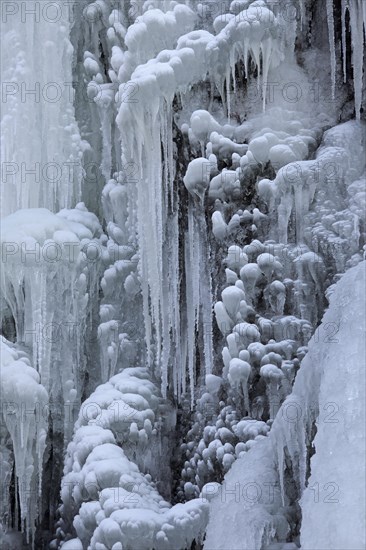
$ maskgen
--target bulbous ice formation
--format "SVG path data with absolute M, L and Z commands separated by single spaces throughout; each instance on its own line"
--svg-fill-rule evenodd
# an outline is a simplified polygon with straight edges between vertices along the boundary
M 185 176 L 183 180 L 186 187 L 189 192 L 193 195 L 197 195 L 202 202 L 205 192 L 209 185 L 210 179 L 211 165 L 210 161 L 204 158 L 197 158 L 190 162 Z

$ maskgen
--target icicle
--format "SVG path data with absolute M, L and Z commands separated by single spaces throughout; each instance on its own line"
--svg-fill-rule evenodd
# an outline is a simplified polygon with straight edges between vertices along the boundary
M 250 47 L 251 47 L 251 51 L 257 70 L 258 75 L 257 78 L 257 89 L 260 90 L 261 82 L 261 71 L 260 54 L 261 46 L 256 44 L 257 43 L 253 43 Z
M 272 50 L 272 40 L 270 37 L 266 40 L 261 43 L 262 62 L 262 66 L 263 94 L 263 112 L 265 112 L 266 104 L 267 85 L 269 68 L 270 66 L 270 62 Z
M 140 176 L 136 186 L 129 189 L 128 224 L 132 240 L 138 245 L 140 256 L 139 271 L 142 289 L 146 342 L 148 349 L 154 343 L 154 359 L 162 375 L 162 392 L 171 379 L 167 372 L 170 367 L 173 371 L 173 384 L 176 390 L 180 385 L 184 393 L 185 378 L 175 356 L 178 348 L 182 351 L 180 363 L 185 365 L 184 356 L 190 372 L 191 385 L 194 377 L 194 359 L 195 335 L 197 330 L 203 335 L 206 370 L 210 374 L 212 367 L 211 304 L 210 275 L 207 268 L 208 245 L 198 219 L 201 214 L 197 210 L 198 220 L 193 220 L 192 215 L 194 202 L 190 203 L 189 212 L 188 231 L 184 238 L 186 260 L 190 270 L 186 282 L 193 318 L 184 318 L 185 312 L 178 313 L 174 300 L 179 300 L 179 294 L 166 298 L 166 284 L 172 293 L 171 284 L 180 279 L 178 255 L 168 253 L 167 246 L 174 232 L 167 228 L 170 223 L 178 224 L 178 219 L 174 214 L 177 210 L 177 194 L 174 188 L 174 175 L 172 123 L 172 102 L 175 95 L 182 98 L 182 111 L 186 109 L 184 94 L 196 83 L 206 76 L 218 87 L 224 110 L 231 119 L 231 77 L 236 92 L 235 71 L 237 48 L 241 49 L 246 79 L 248 75 L 249 52 L 258 69 L 258 88 L 261 83 L 261 71 L 266 84 L 275 35 L 267 23 L 276 21 L 272 12 L 264 7 L 264 19 L 258 17 L 258 8 L 248 7 L 247 21 L 237 18 L 215 36 L 205 31 L 195 31 L 182 36 L 178 41 L 174 53 L 166 49 L 155 58 L 150 50 L 149 62 L 132 70 L 130 77 L 139 87 L 139 101 L 128 105 L 121 103 L 116 121 L 122 137 L 122 160 L 139 164 Z M 130 28 L 126 42 L 128 48 L 138 50 L 134 29 Z M 187 48 L 195 51 L 197 64 L 192 59 Z M 212 66 L 221 68 L 213 75 Z M 218 52 L 224 62 L 216 59 Z M 202 140 L 202 158 L 205 153 Z M 206 326 L 202 334 L 202 321 Z M 125 128 L 134 128 L 130 133 Z M 177 65 L 176 58 L 182 61 Z
M 360 114 L 362 103 L 363 64 L 364 50 L 363 46 L 364 40 L 364 26 L 366 25 L 365 12 L 366 14 L 365 2 L 362 0 L 355 0 L 349 3 L 350 23 L 351 29 L 352 51 L 352 60 L 354 80 L 355 104 L 356 118 L 360 120 Z
M 234 96 L 236 93 L 236 87 L 235 68 L 236 51 L 236 47 L 234 44 L 234 46 L 230 51 L 230 60 L 231 74 L 233 82 L 233 88 Z
M 92 214 L 88 213 L 82 204 L 73 210 L 64 210 L 56 216 L 45 209 L 30 209 L 14 213 L 3 220 L 2 237 L 3 241 L 19 242 L 18 247 L 20 251 L 23 242 L 33 242 L 25 261 L 20 252 L 5 263 L 1 281 L 2 290 L 5 300 L 12 311 L 16 324 L 20 329 L 17 335 L 18 341 L 29 346 L 32 354 L 34 367 L 39 373 L 41 382 L 57 405 L 68 407 L 71 403 L 67 384 L 71 381 L 73 392 L 73 402 L 77 394 L 80 399 L 81 391 L 80 379 L 84 360 L 81 351 L 83 336 L 88 326 L 89 310 L 87 306 L 89 300 L 94 296 L 92 287 L 88 288 L 85 273 L 98 270 L 98 262 L 92 266 L 86 266 L 86 259 L 80 249 L 81 235 L 85 238 L 85 234 L 102 231 L 97 218 Z M 50 262 L 47 253 L 47 245 L 57 245 L 62 255 L 58 262 Z M 63 429 L 60 424 L 60 431 L 67 435 L 70 431 L 70 416 L 65 413 Z M 34 264 L 34 250 L 38 250 L 38 258 Z M 70 244 L 77 246 L 72 251 L 67 250 Z M 28 434 L 24 433 L 20 437 L 25 440 Z M 71 334 L 70 323 L 76 334 Z M 14 277 L 14 270 L 18 271 L 18 277 Z M 68 339 L 75 339 L 70 346 Z M 90 280 L 94 280 L 95 276 L 91 275 Z M 81 231 L 78 237 L 77 230 Z
M 342 61 L 343 71 L 344 83 L 348 82 L 347 81 L 346 69 L 347 67 L 347 54 L 346 31 L 346 20 L 347 0 L 341 0 L 341 13 L 342 35 Z
M 226 87 L 227 107 L 227 111 L 228 123 L 230 123 L 231 113 L 231 83 L 230 81 L 231 77 L 231 73 L 230 66 L 228 66 L 226 72 Z
M 249 47 L 249 41 L 247 37 L 244 38 L 243 49 L 243 56 L 245 72 L 245 78 L 248 79 L 248 67 Z
M 193 408 L 194 402 L 194 378 L 195 356 L 195 323 L 196 311 L 193 293 L 194 290 L 192 273 L 189 268 L 186 272 L 186 305 L 187 327 L 187 351 L 188 371 L 190 386 L 191 405 Z M 191 266 L 192 250 L 190 235 L 190 231 L 186 234 L 185 249 L 185 265 Z
M 67 10 L 60 10 L 60 18 L 57 25 L 45 15 L 38 20 L 28 17 L 26 23 L 21 16 L 21 12 L 14 12 L 11 22 L 3 19 L 1 32 L 4 40 L 4 49 L 10 53 L 2 59 L 2 77 L 4 81 L 15 83 L 13 88 L 31 90 L 36 94 L 32 100 L 28 97 L 24 99 L 23 94 L 13 92 L 5 98 L 2 104 L 2 117 L 1 126 L 3 138 L 1 146 L 1 157 L 3 162 L 14 163 L 28 171 L 35 170 L 34 176 L 20 177 L 20 173 L 9 174 L 2 189 L 1 205 L 3 217 L 21 208 L 46 207 L 53 211 L 65 207 L 69 207 L 80 200 L 81 162 L 83 146 L 70 97 L 70 91 L 67 85 L 73 81 L 72 74 L 73 49 L 67 36 L 71 26 Z M 32 140 L 26 132 L 18 132 L 25 122 L 32 131 Z M 57 169 L 57 178 L 51 175 L 52 167 Z M 55 100 L 55 87 L 57 82 L 57 91 Z M 45 170 L 50 165 L 51 171 Z
M 299 245 L 299 243 L 303 242 L 303 216 L 306 210 L 305 210 L 307 206 L 304 201 L 304 191 L 301 184 L 295 187 L 294 192 L 295 213 L 296 227 L 296 241 Z
M 204 345 L 205 373 L 207 375 L 212 373 L 213 367 L 213 360 L 212 337 L 213 334 L 212 321 L 213 312 L 211 274 L 209 264 L 210 253 L 209 252 L 209 245 L 207 237 L 208 231 L 203 205 L 200 205 L 200 211 L 197 215 L 198 229 L 199 234 L 198 238 L 202 244 L 200 254 L 199 289 L 200 295 L 199 299 L 202 309 L 202 325 Z
M 180 289 L 179 266 L 179 236 L 178 213 L 178 207 L 171 224 L 169 223 L 172 247 L 172 272 L 170 276 L 170 289 L 169 296 L 170 304 L 169 306 L 171 318 L 171 325 L 173 328 L 173 374 L 174 394 L 179 398 L 181 394 L 181 377 L 182 365 L 186 364 L 182 361 L 181 339 L 180 312 Z
M 334 25 L 333 0 L 326 0 L 327 19 L 328 27 L 328 34 L 330 51 L 331 61 L 331 70 L 332 92 L 332 99 L 335 99 L 336 70 L 336 57 Z
M 302 29 L 305 19 L 305 7 L 304 0 L 299 0 L 300 6 L 300 17 L 301 27 Z

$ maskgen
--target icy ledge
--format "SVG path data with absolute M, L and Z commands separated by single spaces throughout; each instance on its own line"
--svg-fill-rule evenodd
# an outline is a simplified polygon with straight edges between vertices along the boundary
M 362 262 L 345 273 L 335 286 L 330 297 L 330 306 L 316 332 L 309 343 L 309 351 L 297 376 L 292 393 L 282 405 L 268 437 L 260 442 L 233 465 L 220 488 L 213 486 L 211 493 L 217 492 L 211 502 L 210 517 L 204 549 L 211 550 L 222 548 L 259 550 L 263 548 L 291 548 L 287 544 L 290 521 L 299 514 L 298 504 L 300 500 L 303 520 L 300 535 L 301 549 L 359 550 L 365 547 L 365 473 L 364 469 L 365 451 L 362 443 L 365 437 L 365 270 L 366 262 Z M 311 474 L 308 480 L 309 454 L 312 443 L 315 447 L 315 453 L 310 461 Z M 312 434 L 316 425 L 317 432 L 314 440 Z

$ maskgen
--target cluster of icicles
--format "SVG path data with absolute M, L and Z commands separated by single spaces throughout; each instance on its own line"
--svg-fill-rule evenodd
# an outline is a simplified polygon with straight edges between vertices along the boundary
M 354 77 L 355 108 L 356 117 L 360 118 L 362 103 L 363 71 L 364 48 L 363 44 L 366 33 L 366 8 L 364 0 L 342 0 L 341 5 L 342 43 L 342 61 L 343 77 L 345 84 L 347 81 L 347 66 L 346 15 L 348 10 L 352 45 L 352 64 Z M 337 54 L 334 25 L 335 25 L 333 0 L 326 0 L 326 6 L 331 57 L 332 99 L 335 99 L 337 75 L 337 64 L 336 60 Z

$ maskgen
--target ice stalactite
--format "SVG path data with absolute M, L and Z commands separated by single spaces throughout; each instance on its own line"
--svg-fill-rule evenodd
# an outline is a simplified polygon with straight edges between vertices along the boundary
M 226 97 L 228 116 L 230 121 L 230 100 L 231 90 L 230 81 L 232 75 L 235 92 L 235 64 L 240 60 L 244 62 L 245 78 L 249 79 L 249 59 L 253 60 L 258 71 L 258 89 L 266 90 L 269 68 L 277 66 L 284 59 L 284 54 L 281 50 L 280 39 L 280 21 L 275 17 L 273 12 L 265 5 L 254 2 L 247 8 L 241 11 L 236 15 L 228 20 L 226 24 L 208 45 L 208 49 L 212 56 L 212 63 L 218 63 L 218 73 L 214 78 L 219 88 L 223 88 L 220 79 L 226 79 Z M 263 109 L 265 109 L 267 93 L 263 92 Z
M 300 16 L 301 26 L 303 26 L 305 22 L 305 18 L 306 4 L 305 0 L 299 0 L 300 10 Z
M 362 103 L 363 76 L 364 70 L 363 63 L 365 51 L 364 42 L 366 35 L 366 8 L 365 3 L 361 0 L 349 0 L 348 7 L 350 18 L 351 37 L 352 45 L 352 60 L 354 80 L 355 104 L 356 118 L 360 118 Z
M 365 543 L 365 502 L 360 495 L 357 512 L 350 517 L 347 531 L 343 525 L 344 514 L 355 494 L 361 495 L 357 488 L 362 481 L 358 475 L 345 474 L 342 449 L 351 447 L 355 460 L 363 454 L 358 447 L 364 436 L 364 400 L 358 397 L 359 380 L 364 380 L 364 339 L 361 335 L 364 318 L 361 296 L 365 295 L 365 261 L 345 273 L 332 291 L 329 307 L 318 330 L 326 333 L 328 324 L 338 325 L 337 338 L 330 344 L 314 335 L 309 343 L 309 351 L 296 378 L 292 393 L 283 404 L 276 417 L 269 435 L 233 465 L 222 487 L 213 487 L 210 493 L 214 494 L 205 544 L 207 548 L 260 549 L 272 542 L 285 544 L 287 539 L 296 499 L 300 498 L 303 512 L 303 524 L 301 532 L 301 547 L 308 549 L 318 546 L 341 549 L 347 547 L 361 549 Z M 342 491 L 343 499 L 335 498 L 331 507 L 327 505 L 327 499 L 323 496 L 318 507 L 314 507 L 314 491 L 318 489 L 326 493 Z M 316 454 L 311 458 L 312 476 L 307 480 L 307 466 L 313 426 L 316 421 L 318 434 L 315 438 Z M 246 483 L 252 484 L 257 479 L 255 497 L 251 499 L 245 491 Z M 358 347 L 353 345 L 354 333 L 359 334 Z M 228 537 L 227 525 L 235 525 Z M 314 529 L 314 522 L 319 522 L 319 529 Z M 336 402 L 335 409 L 326 406 Z M 288 477 L 290 469 L 292 473 L 292 482 Z M 225 494 L 225 508 L 221 506 Z M 330 474 L 329 459 L 332 465 Z
M 168 135 L 168 125 L 172 126 L 170 109 L 159 101 L 159 90 L 151 90 L 151 106 L 147 115 L 149 122 L 144 136 L 143 129 L 138 126 L 135 135 L 132 133 L 129 141 L 125 140 L 124 162 L 136 166 L 138 173 L 137 190 L 136 183 L 128 185 L 131 191 L 130 202 L 130 215 L 129 219 L 132 241 L 136 243 L 136 235 L 132 232 L 137 230 L 140 254 L 140 274 L 143 298 L 143 305 L 146 333 L 146 343 L 149 350 L 152 342 L 151 325 L 154 326 L 156 338 L 156 359 L 159 366 L 162 355 L 165 362 L 170 354 L 163 346 L 170 346 L 170 336 L 166 324 L 170 320 L 164 314 L 168 309 L 164 302 L 169 298 L 163 289 L 164 282 L 170 285 L 169 276 L 174 276 L 178 271 L 177 265 L 170 265 L 173 260 L 177 261 L 177 254 L 170 254 L 163 258 L 163 244 L 166 239 L 167 226 L 166 221 L 171 210 L 174 222 L 174 212 L 169 204 L 170 184 L 170 179 L 174 177 L 174 168 L 171 162 L 171 155 L 170 148 L 172 144 L 167 140 L 163 149 L 165 166 L 164 170 L 160 145 L 161 135 Z M 163 268 L 169 278 L 163 277 Z M 141 124 L 141 120 L 136 120 L 137 125 Z M 138 106 L 139 110 L 145 106 Z M 148 356 L 149 363 L 152 358 Z M 137 224 L 132 224 L 135 219 Z M 136 203 L 132 203 L 135 197 Z M 167 364 L 163 369 L 167 369 Z
M 194 12 L 188 7 L 181 4 L 176 5 L 164 13 L 161 9 L 156 9 L 143 5 L 141 15 L 137 6 L 131 5 L 131 15 L 128 17 L 123 7 L 111 6 L 107 0 L 99 0 L 84 7 L 81 22 L 85 35 L 84 70 L 87 81 L 87 94 L 90 102 L 96 105 L 102 132 L 101 172 L 107 182 L 113 174 L 113 170 L 120 166 L 120 135 L 114 123 L 118 104 L 115 100 L 115 96 L 124 103 L 136 102 L 138 89 L 130 79 L 132 74 L 137 67 L 156 55 L 162 50 L 174 47 L 180 34 L 193 30 L 196 17 Z M 108 58 L 111 66 L 104 66 L 100 56 L 99 42 L 103 50 L 104 64 Z M 130 18 L 136 16 L 138 12 L 140 16 L 131 24 L 127 25 Z M 118 85 L 123 82 L 121 90 L 117 93 Z M 94 152 L 98 158 L 98 153 Z
M 347 4 L 347 0 L 341 0 L 341 14 L 342 36 L 342 58 L 343 80 L 345 84 L 347 81 L 347 52 L 346 29 L 346 16 Z
M 330 49 L 331 69 L 331 75 L 332 99 L 334 100 L 335 96 L 336 76 L 336 49 L 335 38 L 334 23 L 333 4 L 333 0 L 326 0 L 326 6 L 328 27 L 329 45 Z
M 186 305 L 187 327 L 186 331 L 188 372 L 190 384 L 191 403 L 193 407 L 195 393 L 196 379 L 196 334 L 201 324 L 203 330 L 201 335 L 204 347 L 202 356 L 205 374 L 211 374 L 213 357 L 212 350 L 212 306 L 211 275 L 205 258 L 209 257 L 206 222 L 202 208 L 203 204 L 190 198 L 188 210 L 188 228 L 185 241 L 186 265 L 189 269 L 186 273 Z
M 15 500 L 19 500 L 21 525 L 17 526 L 15 521 L 15 528 L 20 527 L 22 531 L 26 533 L 28 542 L 31 537 L 33 544 L 36 524 L 41 506 L 41 497 L 43 462 L 43 457 L 46 446 L 46 440 L 48 425 L 48 395 L 46 390 L 40 382 L 40 377 L 36 370 L 31 366 L 30 360 L 26 353 L 17 346 L 2 338 L 1 347 L 1 370 L 2 422 L 1 437 L 2 461 L 1 465 L 3 488 L 3 494 L 1 504 L 1 523 L 5 526 L 11 526 L 11 519 L 8 508 L 10 497 L 10 489 L 12 466 L 12 454 L 14 455 L 15 477 Z M 10 436 L 12 446 L 8 446 L 6 431 Z
M 1 156 L 3 165 L 4 183 L 2 191 L 2 216 L 8 215 L 18 209 L 44 207 L 54 211 L 72 206 L 81 198 L 82 162 L 83 151 L 88 145 L 81 140 L 74 114 L 72 78 L 72 65 L 73 49 L 69 40 L 69 35 L 72 18 L 73 1 L 68 3 L 68 9 L 59 9 L 61 18 L 54 20 L 51 11 L 44 10 L 41 4 L 32 0 L 27 3 L 28 14 L 24 13 L 24 5 L 14 3 L 14 12 L 4 14 L 1 27 L 4 38 L 1 60 L 3 89 L 1 129 L 2 133 Z M 20 131 L 20 128 L 30 128 L 32 133 L 31 140 L 27 131 Z
M 142 288 L 147 350 L 152 344 L 151 324 L 155 327 L 156 343 L 156 359 L 160 369 L 160 357 L 163 361 L 162 373 L 167 371 L 170 352 L 170 331 L 168 327 L 170 316 L 165 314 L 170 310 L 166 302 L 169 296 L 163 290 L 163 283 L 177 287 L 178 261 L 177 251 L 170 253 L 163 258 L 163 244 L 167 238 L 167 228 L 166 221 L 171 215 L 171 222 L 177 224 L 176 205 L 168 204 L 171 199 L 171 182 L 174 178 L 174 170 L 171 151 L 172 144 L 168 139 L 164 140 L 163 152 L 165 165 L 164 170 L 160 142 L 163 135 L 169 136 L 168 127 L 172 127 L 170 108 L 164 104 L 164 100 L 159 100 L 159 90 L 151 90 L 151 101 L 147 115 L 149 121 L 146 134 L 142 142 L 144 133 L 137 112 L 135 121 L 137 132 L 124 141 L 124 152 L 123 163 L 130 163 L 138 169 L 137 182 L 129 183 L 129 222 L 132 241 L 136 243 L 136 233 L 137 231 L 140 254 L 140 263 L 139 267 Z M 130 117 L 131 106 L 125 106 L 125 116 Z M 133 108 L 138 111 L 146 107 L 134 103 Z M 166 391 L 167 376 L 163 374 L 164 386 L 163 391 Z M 173 337 L 177 337 L 177 327 L 174 328 Z M 172 245 L 177 247 L 177 243 L 173 241 Z M 126 123 L 124 119 L 121 131 Z M 169 231 L 174 231 L 171 225 Z M 152 357 L 148 356 L 148 362 Z

